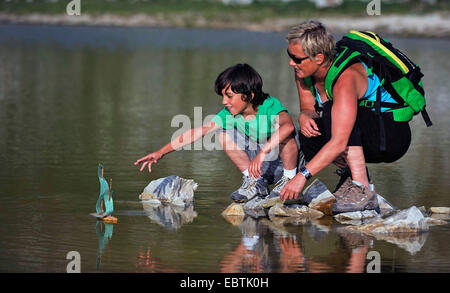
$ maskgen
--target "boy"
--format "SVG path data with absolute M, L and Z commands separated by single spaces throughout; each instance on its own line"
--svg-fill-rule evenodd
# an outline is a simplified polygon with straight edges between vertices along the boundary
M 300 151 L 296 139 L 296 133 L 294 125 L 287 111 L 276 98 L 270 96 L 262 91 L 263 82 L 259 74 L 250 66 L 246 64 L 237 64 L 223 71 L 217 78 L 215 82 L 215 92 L 222 97 L 222 104 L 226 107 L 209 122 L 200 127 L 188 130 L 159 150 L 137 160 L 134 165 L 142 164 L 140 172 L 147 166 L 151 173 L 151 165 L 161 159 L 164 155 L 193 142 L 213 131 L 219 131 L 219 140 L 226 154 L 243 174 L 243 182 L 241 187 L 230 195 L 231 199 L 237 202 L 245 202 L 257 196 L 265 196 L 269 195 L 268 185 L 277 182 L 270 195 L 277 196 L 288 181 L 296 175 L 298 165 L 303 164 L 303 155 Z

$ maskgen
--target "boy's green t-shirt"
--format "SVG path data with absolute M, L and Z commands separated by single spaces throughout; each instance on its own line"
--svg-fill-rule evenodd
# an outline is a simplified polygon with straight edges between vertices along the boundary
M 216 115 L 213 119 L 214 122 L 224 129 L 231 129 L 236 128 L 239 132 L 244 133 L 251 139 L 258 142 L 263 142 L 268 140 L 275 130 L 275 125 L 276 119 L 279 113 L 287 110 L 281 103 L 279 100 L 273 97 L 268 97 L 258 108 L 256 116 L 254 119 L 246 121 L 240 113 L 234 116 L 225 108 Z

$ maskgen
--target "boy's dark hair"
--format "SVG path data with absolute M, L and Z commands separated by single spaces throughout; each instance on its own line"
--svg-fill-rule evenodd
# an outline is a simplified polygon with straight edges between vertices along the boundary
M 220 73 L 215 82 L 215 91 L 218 95 L 222 96 L 222 90 L 227 87 L 231 87 L 232 92 L 243 94 L 243 101 L 251 103 L 254 110 L 260 105 L 269 97 L 269 94 L 263 92 L 262 89 L 263 82 L 261 77 L 249 64 L 237 64 L 230 67 Z M 252 93 L 254 94 L 254 98 L 252 100 Z

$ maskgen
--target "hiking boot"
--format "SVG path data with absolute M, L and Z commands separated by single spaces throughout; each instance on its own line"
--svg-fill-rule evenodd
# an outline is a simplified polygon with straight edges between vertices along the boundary
M 352 175 L 350 170 L 349 167 L 344 167 L 346 168 L 341 168 L 336 170 L 335 173 L 340 176 L 340 178 L 338 184 L 337 184 L 333 193 L 337 191 L 341 186 L 349 177 L 352 178 Z M 371 191 L 375 191 L 373 181 L 372 183 L 371 178 L 369 172 L 368 167 L 366 167 L 367 176 L 369 181 L 369 186 L 371 190 Z
M 269 195 L 269 198 L 279 197 L 280 195 L 281 190 L 283 189 L 287 182 L 288 183 L 290 180 L 291 179 L 285 176 L 281 176 L 283 177 L 276 183 L 275 182 L 275 186 L 272 190 Z
M 252 177 L 243 175 L 243 181 L 242 186 L 237 190 L 230 194 L 230 198 L 234 201 L 240 203 L 246 202 L 258 195 L 261 196 L 267 196 L 269 193 L 268 185 L 266 181 L 262 178 L 256 179 Z
M 341 186 L 334 194 L 336 198 L 336 202 L 332 206 L 332 212 L 336 214 L 337 213 L 351 212 L 358 211 L 369 210 L 374 209 L 379 213 L 378 201 L 376 193 L 372 191 L 368 188 L 363 185 L 356 184 L 351 178 L 347 178 L 347 179 Z
M 336 170 L 335 173 L 340 176 L 340 177 L 339 181 L 334 190 L 333 193 L 335 193 L 349 177 L 352 178 L 351 172 L 349 168 L 347 167 L 345 168 L 341 168 Z

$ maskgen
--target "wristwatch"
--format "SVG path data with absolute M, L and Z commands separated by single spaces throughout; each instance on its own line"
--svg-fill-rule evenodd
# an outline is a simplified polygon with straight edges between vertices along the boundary
M 309 171 L 306 167 L 301 167 L 300 169 L 300 173 L 308 180 L 312 177 L 311 173 Z

